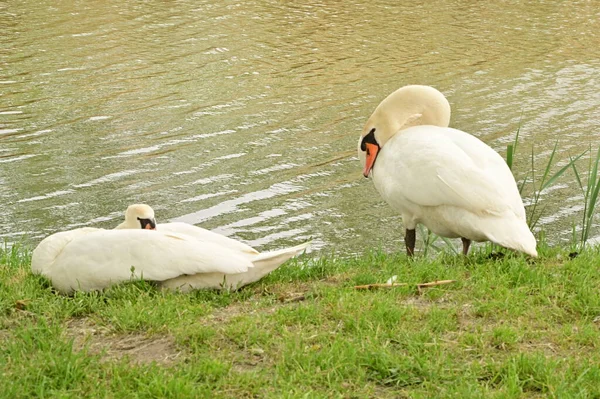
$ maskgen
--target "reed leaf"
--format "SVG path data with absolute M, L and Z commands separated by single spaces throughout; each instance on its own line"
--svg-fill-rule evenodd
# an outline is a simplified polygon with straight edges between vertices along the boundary
M 559 178 L 581 158 L 587 151 L 585 151 L 575 157 L 569 157 L 569 162 L 553 174 L 550 173 L 552 168 L 555 163 L 554 161 L 558 148 L 558 141 L 556 141 L 549 158 L 545 165 L 544 172 L 538 186 L 535 180 L 535 172 L 534 151 L 532 145 L 531 158 L 531 170 L 533 189 L 532 205 L 529 211 L 528 224 L 532 231 L 536 226 L 543 213 L 546 208 L 544 206 L 538 213 L 537 211 L 542 192 L 553 185 L 558 178 Z M 520 189 L 520 193 L 523 190 L 524 182 Z
M 514 160 L 518 145 L 518 141 L 521 127 L 522 113 L 521 114 L 521 118 L 520 116 L 519 124 L 517 129 L 515 138 L 512 144 L 507 145 L 507 156 L 506 161 L 509 168 L 512 171 Z
M 575 175 L 577 183 L 584 197 L 584 206 L 582 220 L 581 233 L 579 245 L 582 251 L 584 249 L 589 238 L 594 217 L 597 203 L 600 192 L 600 177 L 598 177 L 598 170 L 600 162 L 600 147 L 599 147 L 594 158 L 590 157 L 588 163 L 588 170 L 585 189 L 582 181 L 582 177 L 574 161 L 577 159 L 572 158 L 570 163 Z M 591 154 L 591 144 L 590 148 L 580 155 L 581 156 L 589 150 Z

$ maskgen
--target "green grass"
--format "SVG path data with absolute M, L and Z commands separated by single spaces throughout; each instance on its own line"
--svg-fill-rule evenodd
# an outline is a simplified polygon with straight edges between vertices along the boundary
M 499 260 L 490 259 L 485 249 L 477 249 L 467 258 L 446 254 L 409 260 L 403 255 L 372 252 L 353 259 L 303 259 L 288 263 L 262 281 L 231 294 L 200 290 L 189 295 L 163 292 L 146 282 L 132 282 L 101 292 L 66 297 L 53 293 L 47 280 L 29 273 L 29 255 L 25 249 L 0 250 L 0 397 L 86 397 L 327 398 L 506 398 L 515 397 L 600 398 L 600 253 L 590 248 L 572 260 L 565 251 L 542 247 L 540 259 L 533 261 L 512 253 Z M 409 286 L 367 291 L 354 290 L 354 285 L 386 281 L 392 274 Z M 417 291 L 415 284 L 440 279 L 454 279 L 457 283 Z

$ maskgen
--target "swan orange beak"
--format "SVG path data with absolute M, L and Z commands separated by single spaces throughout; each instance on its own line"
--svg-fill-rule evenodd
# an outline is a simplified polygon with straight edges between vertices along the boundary
M 379 150 L 380 149 L 378 145 L 370 143 L 366 143 L 366 160 L 363 172 L 364 178 L 368 178 L 369 174 L 373 167 L 378 154 Z

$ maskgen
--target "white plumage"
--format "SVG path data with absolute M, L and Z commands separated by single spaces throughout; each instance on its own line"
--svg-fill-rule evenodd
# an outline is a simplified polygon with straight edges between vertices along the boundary
M 450 106 L 442 94 L 433 88 L 425 86 L 406 86 L 389 95 L 377 108 L 367 123 L 360 138 L 358 151 L 366 176 L 371 175 L 376 189 L 385 201 L 401 214 L 407 233 L 421 223 L 438 235 L 446 237 L 461 237 L 467 240 L 494 242 L 502 246 L 524 252 L 532 256 L 537 256 L 535 239 L 527 225 L 524 207 L 513 176 L 506 163 L 498 153 L 477 138 L 465 132 L 447 127 L 450 117 Z M 468 242 L 464 251 L 468 251 Z
M 114 230 L 83 228 L 54 234 L 41 241 L 32 254 L 32 271 L 48 277 L 56 289 L 65 294 L 75 290 L 86 291 L 98 290 L 134 278 L 159 282 L 160 287 L 185 291 L 198 288 L 235 289 L 258 280 L 274 270 L 287 260 L 305 250 L 309 244 L 305 243 L 294 247 L 276 251 L 260 253 L 247 245 L 204 229 L 180 223 L 169 224 L 164 229 L 161 224 L 157 230 L 144 230 L 138 221 L 137 228 L 133 221 L 144 220 L 154 220 L 154 213 L 150 207 L 136 204 L 131 210 L 132 220 L 126 216 L 126 221 Z M 144 212 L 137 214 L 136 209 Z

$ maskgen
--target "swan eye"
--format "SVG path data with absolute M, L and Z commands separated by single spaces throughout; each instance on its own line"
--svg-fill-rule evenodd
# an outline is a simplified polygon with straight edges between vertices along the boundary
M 365 136 L 364 136 L 360 147 L 362 151 L 367 151 L 367 148 L 365 144 L 370 143 L 378 145 L 378 144 L 374 136 L 375 130 L 377 129 L 373 128 L 372 128 L 369 133 Z M 368 151 L 367 153 L 369 156 Z

